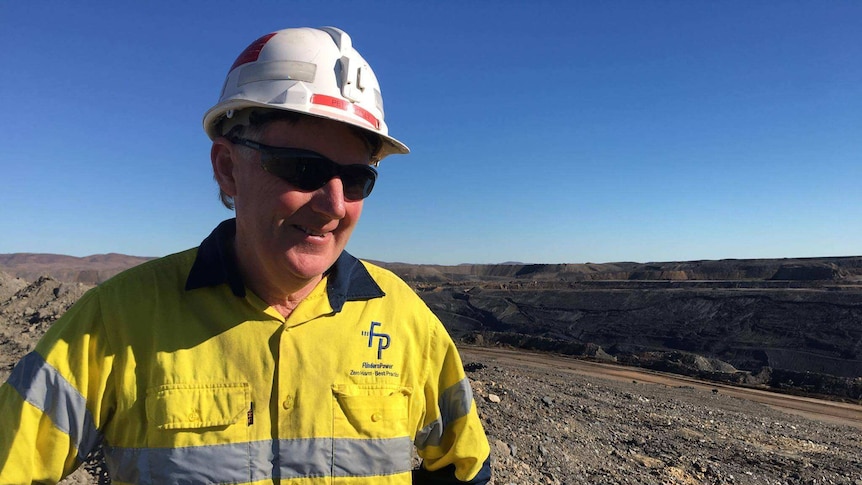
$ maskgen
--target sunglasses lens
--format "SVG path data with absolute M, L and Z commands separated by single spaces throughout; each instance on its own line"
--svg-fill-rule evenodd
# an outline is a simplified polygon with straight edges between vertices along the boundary
M 371 166 L 352 166 L 341 169 L 341 178 L 343 182 L 345 197 L 351 200 L 360 200 L 366 198 L 372 191 L 376 178 L 376 172 Z
M 377 173 L 372 167 L 364 165 L 344 166 L 323 158 L 295 157 L 287 157 L 283 158 L 269 158 L 262 161 L 265 170 L 279 177 L 302 190 L 309 191 L 318 189 L 323 186 L 334 177 L 339 176 L 343 181 L 345 199 L 354 200 L 360 200 L 365 198 L 370 194 L 375 182 Z
M 264 161 L 264 168 L 271 173 L 281 178 L 291 184 L 305 191 L 315 190 L 323 186 L 335 175 L 330 168 L 319 160 L 300 157 L 291 157 L 289 158 L 275 158 Z

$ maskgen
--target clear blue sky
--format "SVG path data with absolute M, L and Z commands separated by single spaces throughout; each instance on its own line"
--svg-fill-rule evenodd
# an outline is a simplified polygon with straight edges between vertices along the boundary
M 89 2 L 0 0 L 0 188 L 0 253 L 45 252 L 80 256 L 111 252 L 156 257 L 196 246 L 218 222 L 233 215 L 219 204 L 209 165 L 209 141 L 201 129 L 201 116 L 216 101 L 228 67 L 247 44 L 263 34 L 286 27 L 335 25 L 347 31 L 380 78 L 390 133 L 412 147 L 412 155 L 383 160 L 379 181 L 347 249 L 357 256 L 375 260 L 444 264 L 505 262 L 560 263 L 861 255 L 862 247 L 862 1 L 557 1 L 321 2 L 277 1 Z

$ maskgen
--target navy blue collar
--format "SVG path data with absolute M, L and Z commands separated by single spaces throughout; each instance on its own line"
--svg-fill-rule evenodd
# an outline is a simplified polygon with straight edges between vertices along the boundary
M 236 228 L 236 219 L 229 219 L 219 224 L 199 246 L 196 258 L 187 278 L 185 289 L 190 290 L 223 284 L 228 284 L 235 296 L 245 298 L 246 290 L 237 264 L 234 247 Z M 346 301 L 366 300 L 385 296 L 385 294 L 374 280 L 360 261 L 343 250 L 337 260 L 327 272 L 327 294 L 330 305 L 335 312 L 339 312 Z

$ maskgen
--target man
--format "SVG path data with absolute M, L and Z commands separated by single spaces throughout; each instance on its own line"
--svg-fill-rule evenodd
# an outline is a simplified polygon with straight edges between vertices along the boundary
M 489 449 L 457 351 L 440 323 L 409 287 L 390 272 L 358 260 L 344 250 L 376 179 L 375 163 L 389 154 L 407 154 L 407 147 L 387 134 L 377 79 L 346 33 L 334 28 L 282 30 L 260 38 L 241 53 L 230 70 L 218 103 L 205 114 L 204 128 L 212 140 L 211 161 L 223 202 L 236 210 L 236 218 L 223 222 L 197 248 L 137 266 L 90 291 L 53 326 L 35 350 L 20 362 L 0 391 L 0 483 L 57 482 L 102 443 L 110 474 L 116 483 L 485 483 L 490 479 Z M 424 463 L 411 471 L 413 445 Z

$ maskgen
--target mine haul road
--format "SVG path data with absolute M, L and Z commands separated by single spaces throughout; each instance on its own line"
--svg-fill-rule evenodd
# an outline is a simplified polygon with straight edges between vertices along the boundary
M 581 360 L 562 356 L 510 349 L 467 346 L 462 344 L 459 348 L 465 363 L 473 361 L 491 365 L 495 362 L 508 365 L 527 366 L 541 371 L 570 373 L 579 375 L 632 382 L 656 384 L 671 387 L 679 387 L 686 386 L 709 391 L 717 390 L 726 395 L 764 404 L 785 412 L 797 414 L 812 419 L 856 427 L 862 429 L 862 406 L 853 404 L 785 394 L 763 390 L 727 385 L 666 373 L 625 366 Z

